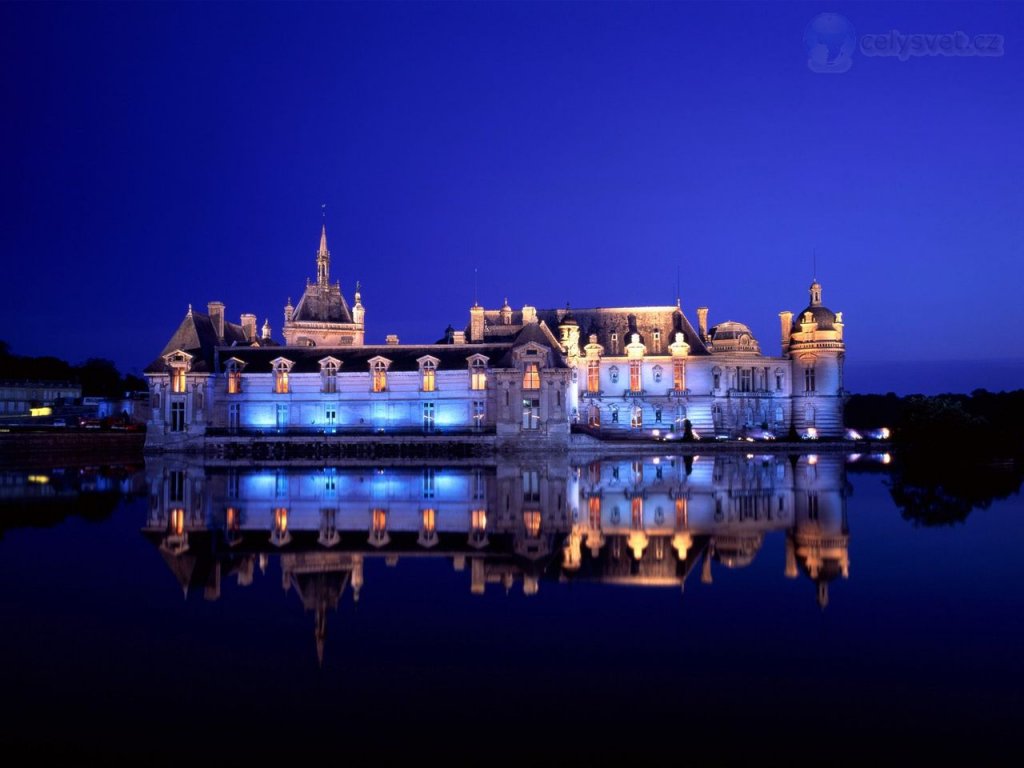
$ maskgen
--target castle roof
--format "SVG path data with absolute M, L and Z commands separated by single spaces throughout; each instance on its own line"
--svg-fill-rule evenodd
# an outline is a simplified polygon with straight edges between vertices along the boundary
M 292 322 L 318 322 L 348 324 L 353 323 L 351 312 L 338 284 L 319 285 L 311 282 L 306 287 L 303 294 L 295 308 L 292 315 Z

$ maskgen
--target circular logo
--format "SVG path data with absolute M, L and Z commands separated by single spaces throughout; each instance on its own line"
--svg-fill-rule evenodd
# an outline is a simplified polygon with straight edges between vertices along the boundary
M 825 13 L 817 16 L 810 22 L 805 30 L 803 40 L 809 69 L 814 72 L 823 73 L 843 73 L 849 70 L 853 62 L 853 54 L 856 47 L 856 34 L 853 25 L 844 16 L 833 13 Z

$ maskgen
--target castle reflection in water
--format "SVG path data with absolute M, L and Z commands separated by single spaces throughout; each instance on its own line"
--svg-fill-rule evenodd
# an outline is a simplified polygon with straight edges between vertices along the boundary
M 622 585 L 682 588 L 695 569 L 702 583 L 712 583 L 715 568 L 742 568 L 754 561 L 768 533 L 785 536 L 784 576 L 814 581 L 818 603 L 827 606 L 829 581 L 849 574 L 845 455 L 735 455 L 615 458 L 577 462 L 565 456 L 518 458 L 482 465 L 387 465 L 241 467 L 195 463 L 183 457 L 148 459 L 146 473 L 150 503 L 144 534 L 154 543 L 186 593 L 200 588 L 207 599 L 219 599 L 222 580 L 233 575 L 243 587 L 276 556 L 280 558 L 283 588 L 295 591 L 307 610 L 314 613 L 317 648 L 322 659 L 328 610 L 336 609 L 347 591 L 356 602 L 363 591 L 367 561 L 377 558 L 394 567 L 405 556 L 448 558 L 466 576 L 471 593 L 483 594 L 492 583 L 510 591 L 518 581 L 526 595 L 536 594 L 543 580 L 583 580 Z

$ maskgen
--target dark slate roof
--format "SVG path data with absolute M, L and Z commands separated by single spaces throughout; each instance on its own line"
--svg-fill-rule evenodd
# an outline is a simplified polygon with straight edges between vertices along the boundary
M 668 345 L 672 343 L 676 332 L 683 332 L 685 341 L 690 345 L 690 353 L 696 355 L 709 354 L 708 350 L 682 311 L 677 306 L 663 307 L 598 308 L 578 309 L 537 310 L 537 317 L 550 328 L 555 329 L 567 315 L 579 325 L 581 347 L 589 342 L 589 335 L 595 334 L 599 343 L 605 348 L 606 354 L 611 352 L 611 333 L 618 333 L 620 354 L 629 342 L 631 333 L 638 333 L 642 342 L 651 347 L 652 331 L 657 330 L 661 332 L 663 354 L 668 354 Z M 494 341 L 516 335 L 522 323 L 522 311 L 514 310 L 511 314 L 511 326 L 502 325 L 500 310 L 486 310 L 484 314 L 485 328 L 485 341 Z
M 821 305 L 810 305 L 794 316 L 793 331 L 799 331 L 801 322 L 805 312 L 811 312 L 818 325 L 818 330 L 833 330 L 836 319 L 836 314 L 826 307 Z
M 349 324 L 353 322 L 351 313 L 338 284 L 323 286 L 315 284 L 307 284 L 306 288 L 292 315 L 293 322 L 325 322 Z
M 428 355 L 439 359 L 438 370 L 466 369 L 470 356 L 481 354 L 489 358 L 489 365 L 496 367 L 510 349 L 508 344 L 445 345 L 375 345 L 343 348 L 282 346 L 270 348 L 240 347 L 218 349 L 221 367 L 229 358 L 234 357 L 246 363 L 245 373 L 268 373 L 272 371 L 272 361 L 281 356 L 294 362 L 293 373 L 320 372 L 319 360 L 329 356 L 342 361 L 340 372 L 369 372 L 371 358 L 379 356 L 391 360 L 390 371 L 415 371 L 419 369 L 418 359 Z
M 224 320 L 224 341 L 218 340 L 212 321 L 208 315 L 193 310 L 188 313 L 163 349 L 160 355 L 143 370 L 148 373 L 156 373 L 165 371 L 163 356 L 180 349 L 193 356 L 192 370 L 198 372 L 208 372 L 213 370 L 214 362 L 214 351 L 217 346 L 227 346 L 236 345 L 248 348 L 251 343 L 246 340 L 241 326 Z M 259 339 L 259 343 L 265 346 L 275 343 L 268 340 Z

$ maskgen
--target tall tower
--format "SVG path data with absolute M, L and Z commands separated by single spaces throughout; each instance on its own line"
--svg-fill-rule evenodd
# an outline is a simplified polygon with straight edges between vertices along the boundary
M 840 437 L 843 433 L 843 411 L 845 400 L 843 373 L 845 355 L 844 328 L 842 313 L 833 311 L 824 306 L 822 299 L 822 286 L 815 277 L 809 288 L 809 305 L 794 316 L 788 335 L 783 327 L 783 353 L 791 359 L 792 391 L 792 425 L 801 434 L 813 428 L 820 437 Z M 789 312 L 779 314 L 785 324 L 788 320 Z
M 351 311 L 341 291 L 340 282 L 330 283 L 330 265 L 331 255 L 327 245 L 326 222 L 321 227 L 319 245 L 316 255 L 316 283 L 311 283 L 308 279 L 303 295 L 294 308 L 286 307 L 283 333 L 286 345 L 328 347 L 360 346 L 364 344 L 364 324 L 365 312 L 357 286 L 354 306 Z

